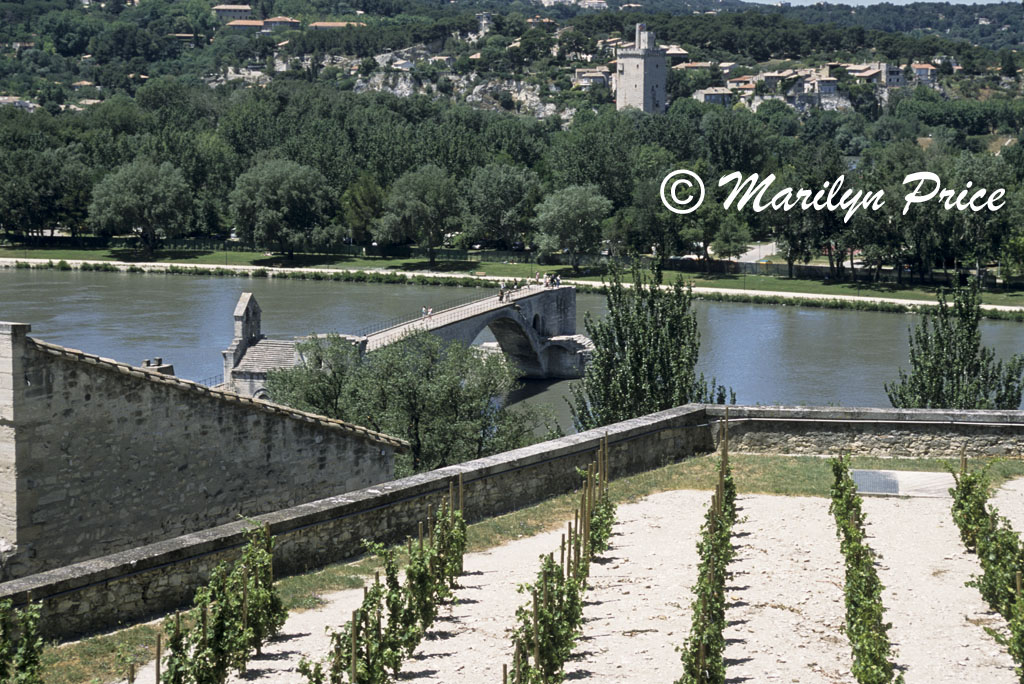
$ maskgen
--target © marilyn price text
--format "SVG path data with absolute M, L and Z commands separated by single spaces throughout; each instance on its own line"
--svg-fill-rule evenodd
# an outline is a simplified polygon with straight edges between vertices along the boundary
M 722 208 L 729 209 L 735 204 L 737 210 L 743 210 L 748 204 L 758 213 L 770 208 L 779 211 L 789 211 L 798 207 L 804 211 L 844 211 L 844 222 L 848 222 L 858 210 L 876 211 L 884 205 L 884 190 L 844 189 L 845 176 L 840 175 L 833 181 L 825 181 L 819 189 L 783 187 L 773 192 L 772 187 L 777 177 L 771 173 L 762 179 L 756 172 L 745 177 L 739 172 L 732 172 L 719 178 L 718 187 L 732 186 Z M 969 211 L 997 211 L 1004 206 L 1005 189 L 975 188 L 969 180 L 962 189 L 944 187 L 939 175 L 929 172 L 921 171 L 908 174 L 902 181 L 909 191 L 904 195 L 902 214 L 906 216 L 912 205 L 935 201 L 941 203 L 946 210 Z M 662 202 L 669 210 L 679 214 L 688 214 L 700 207 L 706 196 L 704 183 L 698 174 L 686 169 L 678 169 L 667 174 L 661 184 L 660 193 Z

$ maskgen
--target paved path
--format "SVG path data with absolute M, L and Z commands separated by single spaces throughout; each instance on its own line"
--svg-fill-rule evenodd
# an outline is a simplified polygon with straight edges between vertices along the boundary
M 537 285 L 528 285 L 523 289 L 507 291 L 503 299 L 499 300 L 498 294 L 475 298 L 471 300 L 422 317 L 408 320 L 367 334 L 367 351 L 372 351 L 391 343 L 417 330 L 432 330 L 488 312 L 513 306 L 514 302 L 543 293 L 552 289 Z
M 362 272 L 376 272 L 401 275 L 412 278 L 419 276 L 462 279 L 473 278 L 498 282 L 517 279 L 507 276 L 474 276 L 470 273 L 448 273 L 424 271 L 404 271 L 387 269 L 291 268 L 275 268 L 233 265 L 165 263 L 161 262 L 124 263 L 120 262 L 83 260 L 65 260 L 68 264 L 74 267 L 84 263 L 113 265 L 126 272 L 132 266 L 148 271 L 163 272 L 173 265 L 179 268 L 221 269 L 241 272 L 264 271 L 269 274 L 303 272 L 311 273 Z M 907 306 L 929 306 L 935 303 L 930 300 L 919 300 L 884 297 L 759 290 L 701 287 L 692 287 L 694 294 L 716 294 L 748 297 L 755 299 L 760 297 L 773 298 L 848 301 L 865 301 L 897 304 Z M 43 259 L 22 259 L 0 258 L 0 267 L 14 267 L 15 262 L 44 264 L 53 260 Z M 1024 306 L 1014 306 L 982 304 L 982 309 L 1012 312 L 1024 312 Z M 562 285 L 577 285 L 600 286 L 600 282 L 569 279 L 562 279 Z
M 770 242 L 766 244 L 756 244 L 748 245 L 749 248 L 747 252 L 737 258 L 738 262 L 756 262 L 761 259 L 771 256 L 776 252 L 776 242 Z

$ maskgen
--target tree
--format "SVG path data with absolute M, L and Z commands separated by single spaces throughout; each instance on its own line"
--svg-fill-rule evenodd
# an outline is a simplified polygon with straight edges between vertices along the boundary
M 342 206 L 350 237 L 354 243 L 361 244 L 367 242 L 373 222 L 382 214 L 385 196 L 384 192 L 373 175 L 365 171 L 345 192 L 342 197 Z
M 409 463 L 399 463 L 399 474 L 425 471 L 524 446 L 536 441 L 536 434 L 550 419 L 536 407 L 508 406 L 503 399 L 516 387 L 516 372 L 502 355 L 486 354 L 461 344 L 446 342 L 428 332 L 418 332 L 361 358 L 349 342 L 337 336 L 311 338 L 298 346 L 306 363 L 296 368 L 269 372 L 266 386 L 273 401 L 361 425 L 406 439 L 410 444 Z M 548 429 L 548 438 L 558 436 Z
M 953 288 L 953 306 L 948 308 L 944 292 L 939 291 L 937 311 L 928 314 L 917 328 L 910 333 L 910 355 L 911 371 L 907 373 L 900 369 L 898 381 L 884 386 L 890 401 L 895 408 L 936 408 L 961 410 L 980 409 L 1016 410 L 1020 407 L 1024 382 L 1024 356 L 1015 355 L 1004 365 L 1002 361 L 996 361 L 993 350 L 982 346 L 979 327 L 980 315 L 980 284 L 973 276 L 966 285 Z
M 1017 65 L 1013 54 L 1009 49 L 1000 50 L 1000 72 L 1003 77 L 1010 78 L 1015 80 L 1019 78 L 1017 71 Z
M 524 240 L 529 229 L 534 207 L 539 200 L 541 192 L 540 182 L 535 172 L 527 168 L 498 163 L 493 163 L 475 168 L 465 184 L 464 199 L 465 218 L 464 231 L 468 240 L 477 241 L 483 239 L 497 240 L 506 248 L 512 247 L 515 242 Z
M 611 212 L 612 203 L 599 193 L 596 186 L 571 186 L 550 194 L 537 206 L 535 224 L 539 232 L 538 241 L 541 251 L 550 252 L 568 250 L 574 272 L 578 272 L 580 253 L 595 251 L 600 241 L 601 221 Z
M 167 162 L 158 166 L 144 158 L 119 167 L 97 184 L 93 192 L 93 200 L 89 207 L 89 222 L 98 233 L 105 235 L 116 235 L 132 233 L 138 236 L 146 253 L 151 255 L 159 240 L 180 235 L 187 229 L 192 206 L 192 197 L 181 171 Z
M 657 268 L 649 278 L 637 265 L 632 268 L 633 287 L 627 289 L 622 283 L 619 272 L 613 267 L 607 287 L 608 316 L 595 321 L 588 313 L 585 326 L 595 348 L 582 381 L 571 385 L 573 420 L 578 430 L 586 430 L 648 414 L 692 402 L 725 403 L 728 393 L 735 404 L 735 393 L 696 373 L 700 336 L 693 307 L 692 291 L 679 279 L 669 288 L 662 287 L 662 273 Z
M 738 257 L 747 252 L 751 238 L 746 223 L 733 212 L 729 212 L 724 217 L 719 227 L 711 246 L 717 257 L 729 260 Z
M 274 159 L 259 163 L 237 178 L 235 189 L 230 194 L 230 212 L 237 234 L 244 240 L 260 247 L 287 252 L 291 258 L 296 250 L 311 240 L 314 229 L 326 224 L 332 203 L 326 180 L 316 169 L 287 160 Z
M 459 211 L 459 204 L 456 182 L 444 170 L 433 164 L 426 164 L 401 176 L 393 185 L 384 204 L 385 214 L 374 222 L 372 230 L 376 240 L 394 243 L 412 239 L 427 250 L 430 267 L 435 267 L 435 248 L 443 242 L 445 233 L 454 228 Z

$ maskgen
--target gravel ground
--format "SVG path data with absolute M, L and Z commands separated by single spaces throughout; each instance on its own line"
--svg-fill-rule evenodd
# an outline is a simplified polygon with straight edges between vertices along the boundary
M 866 497 L 863 505 L 867 520 L 867 542 L 880 556 L 876 567 L 884 589 L 882 598 L 887 620 L 893 624 L 888 634 L 897 653 L 895 662 L 904 669 L 907 684 L 942 682 L 983 682 L 993 684 L 1017 682 L 1011 657 L 984 630 L 984 626 L 998 628 L 1006 626 L 1001 616 L 990 611 L 976 588 L 963 586 L 980 568 L 977 558 L 965 551 L 950 512 L 951 499 L 905 499 Z
M 843 591 L 844 575 L 843 562 L 827 499 L 802 497 L 740 496 L 737 501 L 739 521 L 734 528 L 737 555 L 730 567 L 735 575 L 727 587 L 726 597 L 733 602 L 727 607 L 726 654 L 727 677 L 735 681 L 822 682 L 853 682 L 849 642 L 841 631 L 845 618 Z
M 727 677 L 735 682 L 852 682 L 849 645 L 844 633 L 843 564 L 826 498 L 743 495 L 738 500 L 741 521 L 735 526 L 737 550 L 727 591 Z M 591 569 L 591 587 L 586 597 L 584 634 L 566 668 L 569 679 L 646 684 L 673 681 L 682 672 L 677 648 L 689 633 L 691 587 L 696 577 L 696 540 L 710 491 L 672 491 L 620 506 L 609 552 Z M 996 684 L 1015 681 L 1011 659 L 983 630 L 983 626 L 1004 627 L 1001 617 L 988 612 L 976 589 L 963 586 L 979 569 L 976 558 L 965 553 L 949 514 L 949 499 L 866 498 L 869 542 L 880 554 L 879 574 L 886 588 L 883 597 L 899 664 L 908 684 L 970 681 Z M 431 634 L 405 666 L 404 681 L 475 684 L 500 681 L 501 664 L 512 662 L 506 631 L 513 625 L 515 608 L 526 600 L 516 585 L 534 579 L 540 555 L 558 551 L 560 531 L 514 541 L 485 552 L 467 554 L 458 603 L 443 608 Z M 323 607 L 290 615 L 282 638 L 267 646 L 264 656 L 251 662 L 249 676 L 232 682 L 257 681 L 273 684 L 305 684 L 295 667 L 302 656 L 320 658 L 330 648 L 326 630 L 341 625 L 361 601 L 362 590 L 332 593 Z M 994 500 L 1016 528 L 1024 530 L 1024 479 L 1004 487 Z M 153 684 L 151 663 L 138 678 L 139 684 Z

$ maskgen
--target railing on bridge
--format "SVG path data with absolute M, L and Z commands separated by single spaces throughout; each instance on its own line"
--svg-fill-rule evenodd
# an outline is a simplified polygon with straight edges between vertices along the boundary
M 413 318 L 392 319 L 363 329 L 357 333 L 358 336 L 365 337 L 404 327 L 417 322 L 422 322 L 425 329 L 430 329 L 482 313 L 507 306 L 516 300 L 535 295 L 548 289 L 557 289 L 534 284 L 529 284 L 517 290 L 507 290 L 503 300 L 499 301 L 499 297 L 497 293 L 484 298 L 472 297 L 448 306 L 440 312 L 436 312 L 428 316 L 420 316 Z

